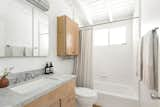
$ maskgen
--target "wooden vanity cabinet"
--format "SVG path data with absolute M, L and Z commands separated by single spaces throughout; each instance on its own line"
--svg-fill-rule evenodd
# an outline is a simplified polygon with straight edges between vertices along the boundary
M 75 82 L 76 81 L 72 80 L 68 82 L 58 88 L 51 92 L 46 95 L 42 96 L 36 100 L 34 100 L 34 101 L 30 103 L 25 105 L 24 107 L 76 107 L 75 91 Z
M 59 16 L 61 17 L 57 17 L 57 55 L 60 56 L 75 56 L 79 54 L 79 29 L 78 24 L 73 21 L 68 17 L 66 16 Z

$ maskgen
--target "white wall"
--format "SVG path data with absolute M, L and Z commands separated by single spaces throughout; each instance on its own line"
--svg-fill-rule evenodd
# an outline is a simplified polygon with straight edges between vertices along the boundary
M 132 22 L 132 31 L 133 29 L 132 33 L 133 33 L 132 39 L 133 43 L 132 47 L 133 51 L 133 69 L 135 72 L 134 76 L 133 74 L 135 82 L 135 86 L 138 97 L 139 97 L 139 81 L 137 69 L 137 56 L 138 50 L 137 46 L 138 48 L 138 44 L 140 37 L 140 18 L 135 18 L 137 19 L 133 19 Z
M 0 21 L 0 56 L 4 56 L 5 55 L 4 50 L 5 43 L 4 38 L 5 33 L 4 29 L 5 25 L 3 21 L 2 20 L 1 18 Z
M 145 35 L 146 33 L 150 31 L 154 28 L 156 27 L 160 27 L 160 11 L 159 13 L 160 7 L 160 0 L 141 0 L 142 3 L 141 4 L 142 8 L 141 6 L 141 36 Z M 150 94 L 151 89 L 150 91 L 146 86 L 145 87 L 143 83 L 141 83 L 141 106 L 144 107 L 160 107 L 160 101 L 151 99 Z
M 135 81 L 135 76 L 136 74 L 134 70 L 133 69 L 133 61 L 132 38 L 132 21 L 127 21 L 123 22 L 115 23 L 108 25 L 108 27 L 119 26 L 125 25 L 127 28 L 126 33 L 127 41 L 127 45 L 122 45 L 104 46 L 94 46 L 93 49 L 93 70 L 95 73 L 95 79 L 96 77 L 99 78 L 96 76 L 102 77 L 102 81 L 110 82 L 118 84 L 130 86 L 135 87 L 136 82 Z
M 71 73 L 73 69 L 73 59 L 68 59 L 68 60 L 60 58 L 56 56 L 56 46 L 57 38 L 56 40 L 57 33 L 56 35 L 57 29 L 57 24 L 56 22 L 57 18 L 55 18 L 59 15 L 63 15 L 65 14 L 69 16 L 72 16 L 72 11 L 65 2 L 65 0 L 49 0 L 50 4 L 49 19 L 50 32 L 49 30 L 50 37 L 49 42 L 50 42 L 49 47 L 50 45 L 49 52 L 49 57 L 38 58 L 0 58 L 0 67 L 1 69 L 7 66 L 13 66 L 16 68 L 11 72 L 20 72 L 37 69 L 42 68 L 43 68 L 47 60 L 48 61 L 53 61 L 54 64 L 56 68 L 56 72 L 63 73 Z M 0 11 L 3 11 L 4 9 L 5 8 L 1 7 Z M 20 1 L 22 0 L 18 0 Z

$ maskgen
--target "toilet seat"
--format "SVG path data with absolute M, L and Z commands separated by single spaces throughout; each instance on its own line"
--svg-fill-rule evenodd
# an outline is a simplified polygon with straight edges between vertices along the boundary
M 76 90 L 76 96 L 81 97 L 88 98 L 92 98 L 97 97 L 97 93 L 93 90 L 88 88 L 77 87 Z
M 77 107 L 92 107 L 93 104 L 96 103 L 98 95 L 97 97 L 97 95 L 96 91 L 88 88 L 77 87 L 79 88 L 76 88 L 76 95 L 77 103 L 79 106 Z

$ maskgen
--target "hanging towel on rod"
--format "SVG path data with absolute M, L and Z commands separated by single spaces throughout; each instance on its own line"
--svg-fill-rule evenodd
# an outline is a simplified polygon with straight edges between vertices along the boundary
M 25 47 L 24 50 L 24 56 L 32 56 L 32 48 L 30 47 Z
M 157 30 L 154 30 L 149 32 L 141 38 L 139 47 L 138 60 L 138 72 L 140 80 L 150 89 L 158 91 L 158 55 L 159 41 L 159 37 L 156 31 Z
M 14 46 L 13 48 L 12 46 L 12 56 L 19 57 L 20 56 L 24 56 L 24 47 L 18 47 Z

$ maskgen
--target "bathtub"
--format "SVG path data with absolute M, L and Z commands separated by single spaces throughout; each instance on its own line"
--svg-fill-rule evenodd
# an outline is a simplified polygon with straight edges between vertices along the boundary
M 112 83 L 104 81 L 106 82 L 104 82 L 96 80 L 95 82 L 94 80 L 94 89 L 97 91 L 98 95 L 98 99 L 97 104 L 101 105 L 103 107 L 139 107 L 138 90 L 133 88 L 132 87 L 120 84 Z

